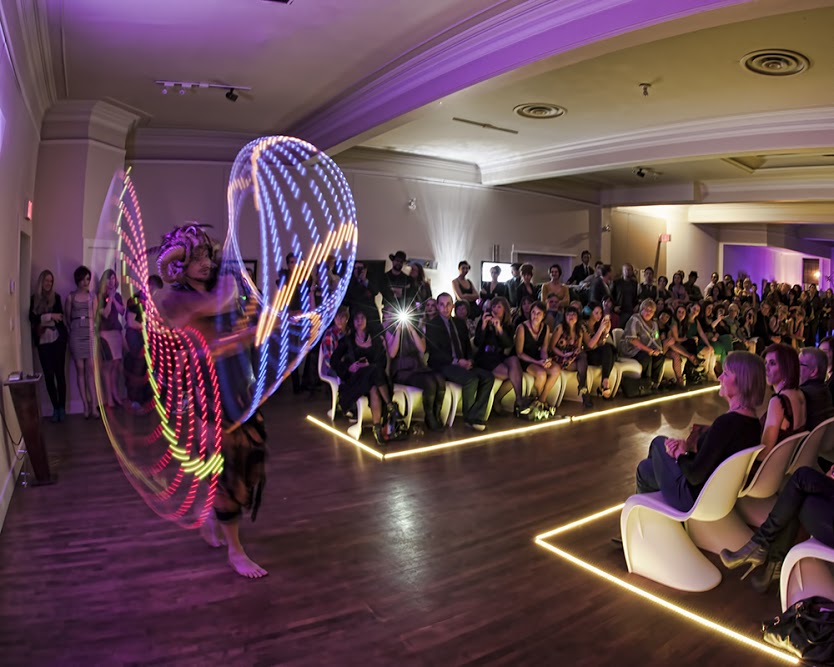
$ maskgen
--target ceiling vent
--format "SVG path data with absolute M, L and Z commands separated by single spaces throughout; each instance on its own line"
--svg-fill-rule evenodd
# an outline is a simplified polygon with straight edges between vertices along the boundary
M 778 49 L 767 49 L 749 53 L 741 59 L 741 65 L 748 71 L 765 76 L 779 77 L 799 74 L 809 68 L 810 64 L 808 59 L 803 55 L 797 52 Z
M 545 103 L 529 103 L 519 105 L 514 108 L 514 113 L 523 118 L 538 119 L 544 119 L 557 118 L 566 114 L 567 110 L 562 107 Z

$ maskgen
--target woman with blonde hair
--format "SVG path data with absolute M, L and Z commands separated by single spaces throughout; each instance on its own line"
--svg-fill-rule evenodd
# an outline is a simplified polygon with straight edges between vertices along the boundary
M 109 408 L 123 405 L 119 395 L 119 388 L 121 380 L 123 341 L 123 329 L 121 319 L 125 312 L 125 306 L 121 295 L 118 290 L 118 280 L 114 270 L 106 269 L 99 282 L 99 308 L 100 312 L 99 329 L 99 336 L 101 348 L 101 354 L 103 389 L 102 401 Z
M 63 310 L 60 295 L 54 291 L 54 276 L 50 270 L 43 270 L 38 277 L 36 291 L 32 296 L 30 302 L 29 317 L 32 328 L 33 343 L 37 350 L 45 381 L 48 394 L 53 407 L 52 422 L 63 421 L 65 417 L 66 395 L 65 360 L 68 334 L 63 319 Z
M 755 413 L 763 401 L 766 387 L 764 363 L 760 357 L 745 351 L 735 351 L 728 355 L 721 374 L 719 395 L 728 400 L 728 410 L 705 429 L 694 429 L 690 437 L 684 440 L 657 436 L 652 441 L 647 458 L 638 464 L 636 478 L 638 493 L 661 492 L 665 502 L 681 512 L 689 511 L 707 480 L 721 463 L 734 454 L 760 444 L 763 429 Z

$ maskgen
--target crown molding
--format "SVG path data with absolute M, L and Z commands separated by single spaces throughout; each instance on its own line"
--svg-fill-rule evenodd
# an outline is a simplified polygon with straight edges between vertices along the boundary
M 686 158 L 714 157 L 768 150 L 815 148 L 834 145 L 834 107 L 817 108 L 745 114 L 677 123 L 562 145 L 538 151 L 532 151 L 480 165 L 482 176 L 486 184 L 504 184 L 527 180 L 549 178 L 624 167 L 639 163 L 658 163 Z
M 385 123 L 459 90 L 552 56 L 633 31 L 692 15 L 737 5 L 750 4 L 749 0 L 552 0 L 528 0 L 502 10 L 488 10 L 438 35 L 379 70 L 292 128 L 289 133 L 305 138 L 325 150 L 335 149 Z
M 198 130 L 151 128 L 137 128 L 128 141 L 127 160 L 132 163 L 141 162 L 227 163 L 232 164 L 243 147 L 251 141 L 258 139 L 259 135 L 243 133 L 222 132 Z
M 703 204 L 690 206 L 688 210 L 688 222 L 698 224 L 774 224 L 795 225 L 804 223 L 821 224 L 834 223 L 834 201 L 830 202 L 811 202 L 727 204 Z
M 16 82 L 32 122 L 39 133 L 41 128 L 41 122 L 45 112 L 57 99 L 57 92 L 52 63 L 47 12 L 42 3 L 35 0 L 0 1 L 0 21 L 2 25 L 3 37 Z
M 481 185 L 480 172 L 476 164 L 446 160 L 434 157 L 368 148 L 355 147 L 339 154 L 333 158 L 341 169 L 357 173 L 378 174 L 388 176 L 397 176 L 427 181 L 459 183 Z
M 85 100 L 62 100 L 53 105 L 44 115 L 41 136 L 43 142 L 75 140 L 93 141 L 125 150 L 127 136 L 140 118 L 135 114 L 103 101 Z

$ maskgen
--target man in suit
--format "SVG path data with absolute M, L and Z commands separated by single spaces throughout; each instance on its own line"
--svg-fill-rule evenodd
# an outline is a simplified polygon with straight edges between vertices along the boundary
M 449 381 L 459 384 L 462 388 L 463 410 L 465 423 L 468 427 L 478 431 L 485 431 L 485 419 L 487 405 L 493 385 L 493 376 L 491 372 L 475 367 L 472 360 L 473 354 L 466 325 L 457 318 L 452 318 L 453 298 L 447 293 L 442 293 L 437 298 L 438 317 L 428 321 L 426 325 L 426 339 L 429 356 L 428 363 L 431 368 L 439 372 Z
M 592 278 L 590 285 L 590 300 L 602 305 L 604 298 L 611 296 L 612 269 L 611 266 L 606 264 L 601 267 L 599 275 Z
M 379 291 L 368 279 L 367 268 L 364 262 L 357 260 L 354 265 L 354 271 L 348 286 L 345 298 L 345 303 L 350 309 L 351 317 L 358 311 L 364 312 L 366 316 L 368 329 L 372 336 L 376 336 L 382 333 L 382 326 L 379 311 L 375 299 Z
M 640 303 L 637 298 L 639 287 L 635 278 L 633 265 L 629 263 L 625 263 L 622 267 L 622 276 L 614 281 L 611 291 L 612 297 L 615 303 L 615 310 L 620 316 L 620 326 L 625 329 L 627 322 L 634 313 Z
M 511 271 L 512 277 L 506 281 L 507 297 L 512 307 L 514 308 L 518 306 L 517 297 L 517 292 L 518 286 L 521 282 L 520 271 L 521 267 L 521 263 L 516 262 L 511 264 Z
M 579 285 L 594 275 L 594 268 L 590 265 L 591 255 L 590 251 L 586 250 L 581 253 L 581 262 L 579 265 L 575 266 L 567 282 L 568 285 L 572 286 Z

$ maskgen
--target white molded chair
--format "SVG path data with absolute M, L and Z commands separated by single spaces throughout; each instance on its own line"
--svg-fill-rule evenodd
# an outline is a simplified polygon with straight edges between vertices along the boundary
M 834 576 L 830 564 L 834 564 L 834 549 L 812 538 L 794 546 L 788 553 L 782 565 L 780 584 L 781 605 L 783 611 L 800 600 L 817 595 L 834 600 Z
M 660 492 L 634 495 L 628 498 L 621 513 L 621 532 L 628 571 L 679 590 L 698 592 L 712 589 L 721 582 L 721 573 L 700 551 L 689 535 L 693 523 L 703 524 L 700 532 L 706 532 L 710 525 L 719 522 L 730 514 L 752 463 L 761 448 L 757 446 L 734 454 L 719 465 L 707 481 L 691 509 L 687 512 L 678 511 L 665 503 Z
M 758 527 L 762 524 L 775 504 L 778 492 L 782 486 L 785 479 L 786 472 L 797 448 L 809 433 L 807 431 L 795 434 L 776 444 L 762 462 L 750 483 L 739 495 L 735 510 L 747 525 Z
M 834 417 L 822 422 L 805 438 L 797 449 L 793 458 L 787 470 L 786 475 L 788 477 L 801 467 L 808 466 L 819 470 L 818 461 L 818 457 L 823 444 L 830 443 L 834 434 Z
M 340 382 L 339 377 L 332 377 L 326 374 L 323 369 L 324 363 L 324 355 L 319 352 L 318 359 L 318 377 L 329 386 L 331 390 L 331 407 L 327 414 L 328 417 L 332 422 L 335 418 L 337 405 L 338 403 L 338 389 Z
M 563 400 L 580 401 L 581 399 L 578 390 L 578 377 L 576 371 L 568 371 L 562 370 L 559 377 L 562 379 L 563 388 L 561 392 L 559 403 Z M 596 391 L 601 385 L 602 378 L 601 367 L 588 365 L 586 380 L 588 389 L 592 397 L 596 396 Z M 612 370 L 611 376 L 609 379 L 612 390 L 616 387 L 616 371 Z

